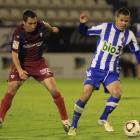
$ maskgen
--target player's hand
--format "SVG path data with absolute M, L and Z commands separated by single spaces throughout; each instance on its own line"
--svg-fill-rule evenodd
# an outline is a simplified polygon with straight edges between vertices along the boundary
M 59 33 L 59 29 L 56 27 L 52 27 L 52 32 L 57 33 Z
M 28 73 L 24 70 L 20 70 L 19 73 L 20 78 L 23 80 L 28 80 L 29 77 L 27 75 Z
M 80 16 L 80 23 L 86 23 L 88 20 L 88 15 L 86 13 L 82 13 Z

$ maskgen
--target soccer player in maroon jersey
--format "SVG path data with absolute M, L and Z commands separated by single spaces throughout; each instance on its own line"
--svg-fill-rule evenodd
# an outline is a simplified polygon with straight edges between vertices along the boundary
M 31 76 L 36 80 L 40 82 L 44 87 L 46 87 L 51 94 L 53 98 L 55 103 L 57 106 L 61 116 L 61 118 L 64 128 L 65 131 L 68 132 L 70 126 L 70 122 L 67 114 L 64 102 L 64 100 L 57 88 L 55 80 L 53 74 L 46 63 L 45 64 L 45 60 L 42 56 L 43 52 L 43 46 L 42 48 L 43 40 L 43 33 L 45 29 L 47 29 L 55 33 L 59 33 L 59 29 L 56 27 L 51 27 L 49 24 L 42 21 L 37 21 L 37 14 L 30 10 L 28 10 L 24 12 L 23 17 L 23 21 L 22 19 L 23 24 L 19 25 L 15 31 L 12 38 L 12 58 L 14 63 L 13 63 L 9 77 L 8 82 L 8 89 L 6 94 L 4 98 L 2 99 L 0 109 L 0 127 L 2 127 L 6 113 L 10 107 L 12 102 L 13 98 L 21 85 Z

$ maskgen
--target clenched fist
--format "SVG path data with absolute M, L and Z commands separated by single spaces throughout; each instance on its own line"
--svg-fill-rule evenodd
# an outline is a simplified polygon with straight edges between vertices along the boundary
M 86 23 L 88 20 L 88 15 L 86 13 L 82 13 L 80 16 L 80 23 Z
M 53 32 L 52 30 L 52 32 L 57 33 L 59 32 L 59 29 L 56 27 L 52 27 Z

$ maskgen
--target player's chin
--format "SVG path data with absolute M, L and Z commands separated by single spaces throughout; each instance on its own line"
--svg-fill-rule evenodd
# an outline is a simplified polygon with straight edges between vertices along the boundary
M 31 29 L 31 32 L 34 32 L 35 30 L 36 29 Z
M 126 27 L 121 27 L 122 32 L 124 30 L 125 30 Z

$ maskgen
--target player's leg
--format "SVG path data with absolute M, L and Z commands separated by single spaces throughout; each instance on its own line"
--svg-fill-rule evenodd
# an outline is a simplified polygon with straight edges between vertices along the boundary
M 64 100 L 64 99 L 61 95 L 61 94 L 58 90 L 56 84 L 53 74 L 46 63 L 44 58 L 42 57 L 43 58 L 39 59 L 37 64 L 38 64 L 40 65 L 36 65 L 38 66 L 34 68 L 36 69 L 31 72 L 31 76 L 38 81 L 42 83 L 41 84 L 47 88 L 51 94 L 53 98 L 56 105 L 57 106 L 60 113 L 63 124 L 65 131 L 68 131 L 70 126 L 70 122 L 67 114 L 65 105 Z
M 79 100 L 76 103 L 74 107 L 73 120 L 71 127 L 69 131 L 68 135 L 76 135 L 76 133 L 77 125 L 82 113 L 84 110 L 85 106 L 89 99 L 92 93 L 95 89 L 98 90 L 100 86 L 100 84 L 106 74 L 105 72 L 104 74 L 102 70 L 98 70 L 93 68 L 89 68 L 86 72 L 86 76 L 84 82 L 83 90 Z
M 51 77 L 47 78 L 40 82 L 49 90 L 49 91 L 51 94 L 58 109 L 61 116 L 61 119 L 63 123 L 65 131 L 68 132 L 70 125 L 70 123 L 67 113 L 64 101 L 64 99 L 59 91 L 58 91 L 54 77 Z
M 23 82 L 19 76 L 19 75 L 15 66 L 13 62 L 12 68 L 11 66 L 11 71 L 9 75 L 8 84 L 8 88 L 7 93 L 6 93 L 4 98 L 2 99 L 0 109 L 0 126 L 2 126 L 2 124 L 4 121 L 6 113 L 11 106 L 12 101 L 14 96 L 19 88 L 22 84 Z
M 106 107 L 104 112 L 100 118 L 101 120 L 105 119 L 103 120 L 107 120 L 109 114 L 115 109 L 118 104 L 119 101 L 121 97 L 122 89 L 120 82 L 121 81 L 115 81 L 113 82 L 107 86 L 106 87 L 111 94 L 111 96 L 108 100 L 106 104 Z
M 8 110 L 11 106 L 12 101 L 14 96 L 16 93 L 18 89 L 21 85 L 23 82 L 24 81 L 11 81 L 13 82 L 8 82 L 8 88 L 7 93 L 6 93 L 4 98 L 2 99 L 0 109 L 0 127 L 2 127 L 2 123 L 4 122 L 5 116 Z
M 98 124 L 106 126 L 105 127 L 106 131 L 110 132 L 114 131 L 112 127 L 111 128 L 107 121 L 108 116 L 118 105 L 118 103 L 121 97 L 122 91 L 122 89 L 120 81 L 115 81 L 111 83 L 107 86 L 106 87 L 111 94 L 111 96 L 108 100 L 106 104 L 106 105 L 105 109 L 103 113 L 98 121 Z
M 73 119 L 71 127 L 68 133 L 68 135 L 76 135 L 76 133 L 77 125 L 82 113 L 83 113 L 85 106 L 91 95 L 94 89 L 94 86 L 93 86 L 89 84 L 85 84 L 83 88 L 83 90 L 79 100 L 77 101 L 74 107 Z

